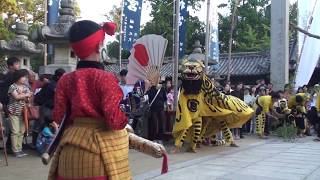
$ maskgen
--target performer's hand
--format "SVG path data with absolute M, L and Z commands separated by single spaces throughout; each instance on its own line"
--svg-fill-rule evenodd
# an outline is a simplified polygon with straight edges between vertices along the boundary
M 165 148 L 162 144 L 156 143 L 157 144 L 156 157 L 159 158 L 163 156 L 163 154 L 167 153 L 166 152 L 166 149 Z
M 134 131 L 132 127 L 128 124 L 127 124 L 125 128 L 126 129 L 128 133 L 134 133 Z
M 167 152 L 164 146 L 162 144 L 160 147 L 162 154 L 167 154 Z

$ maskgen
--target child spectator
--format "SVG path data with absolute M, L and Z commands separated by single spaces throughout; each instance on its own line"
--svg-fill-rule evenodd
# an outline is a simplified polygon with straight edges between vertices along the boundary
M 46 150 L 52 141 L 54 137 L 57 130 L 53 124 L 53 120 L 48 118 L 46 118 L 46 124 L 45 126 L 39 135 L 37 139 L 36 146 L 37 151 L 41 154 L 43 154 Z
M 22 151 L 22 147 L 23 135 L 25 131 L 25 126 L 23 120 L 23 109 L 26 105 L 26 103 L 31 96 L 32 96 L 32 92 L 30 90 L 27 86 L 28 75 L 28 71 L 24 69 L 16 71 L 15 71 L 13 75 L 13 81 L 14 83 L 10 86 L 8 91 L 9 99 L 8 109 L 9 113 L 10 126 L 11 136 L 12 150 L 15 156 L 19 158 L 27 155 Z
M 298 129 L 298 137 L 302 138 L 304 135 L 303 136 L 305 129 L 305 115 L 300 109 L 296 108 L 294 109 L 292 109 L 292 113 L 295 118 L 295 122 Z
M 168 92 L 167 97 L 167 105 L 168 111 L 174 111 L 173 105 L 174 101 L 174 89 L 171 87 Z

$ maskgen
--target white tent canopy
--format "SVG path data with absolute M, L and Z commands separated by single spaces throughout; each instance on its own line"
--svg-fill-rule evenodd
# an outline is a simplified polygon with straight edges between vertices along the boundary
M 295 90 L 299 87 L 309 83 L 310 79 L 319 60 L 320 52 L 320 40 L 313 38 L 309 37 L 302 33 L 298 33 L 299 43 L 299 56 L 301 56 L 297 71 L 295 82 Z M 307 0 L 310 2 L 306 4 L 305 0 L 298 0 L 298 6 L 299 16 L 298 14 L 299 27 L 304 29 L 313 34 L 320 34 L 320 0 Z M 311 25 L 309 24 L 309 20 L 312 16 L 313 18 Z

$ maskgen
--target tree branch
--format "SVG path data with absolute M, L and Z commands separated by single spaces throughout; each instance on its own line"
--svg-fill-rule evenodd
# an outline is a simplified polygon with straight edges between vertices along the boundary
M 291 25 L 289 26 L 300 32 L 308 36 L 313 38 L 320 39 L 320 36 L 318 35 L 317 35 L 310 33 L 307 31 L 301 28 L 294 24 L 295 23 L 290 22 L 289 24 Z

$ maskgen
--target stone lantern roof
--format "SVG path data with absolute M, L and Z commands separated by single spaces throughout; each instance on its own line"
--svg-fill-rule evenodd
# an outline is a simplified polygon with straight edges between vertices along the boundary
M 76 20 L 75 16 L 74 7 L 74 1 L 72 0 L 62 0 L 60 4 L 61 4 L 61 6 L 59 10 L 59 16 L 57 22 L 49 26 L 44 26 L 32 32 L 31 38 L 33 41 L 46 43 L 53 44 L 67 44 L 68 42 L 68 33 L 69 29 Z
M 32 32 L 31 37 L 33 41 L 40 42 L 47 44 L 53 44 L 55 49 L 54 51 L 53 62 L 52 64 L 45 66 L 41 66 L 39 70 L 39 74 L 53 74 L 55 70 L 59 68 L 63 68 L 66 72 L 70 72 L 75 70 L 77 61 L 76 60 L 69 45 L 68 34 L 70 27 L 75 23 L 76 19 L 74 11 L 75 3 L 74 5 L 74 0 L 61 0 L 59 12 L 59 16 L 57 22 L 49 26 L 44 26 Z
M 0 54 L 6 56 L 14 56 L 20 59 L 21 68 L 27 69 L 31 69 L 30 61 L 30 57 L 36 55 L 43 53 L 43 45 L 39 44 L 37 44 L 37 45 L 32 42 L 28 40 L 28 26 L 26 23 L 18 22 L 16 24 L 15 34 L 16 32 L 16 37 L 12 40 L 8 41 L 2 40 L 0 40 Z M 0 62 L 1 72 L 3 72 L 7 70 L 7 69 L 5 61 Z
M 200 60 L 204 61 L 205 59 L 205 54 L 202 53 L 202 46 L 199 40 L 196 40 L 194 46 L 193 44 L 194 49 L 192 53 L 187 57 L 189 60 L 193 59 Z
M 43 46 L 39 44 L 37 45 L 32 42 L 31 43 L 28 39 L 28 33 L 29 35 L 28 29 L 28 25 L 24 23 L 20 22 L 16 23 L 16 29 L 15 31 L 16 35 L 15 39 L 14 39 L 10 41 L 0 40 L 0 54 L 7 55 L 24 56 L 28 56 L 28 57 L 33 55 L 40 54 L 43 52 Z

